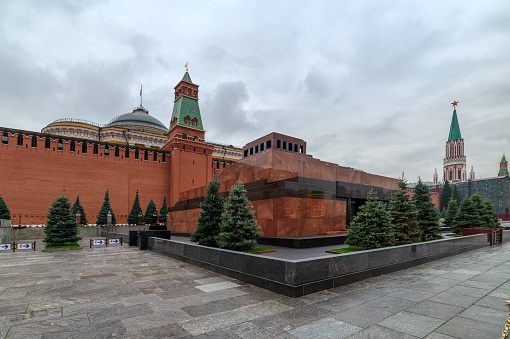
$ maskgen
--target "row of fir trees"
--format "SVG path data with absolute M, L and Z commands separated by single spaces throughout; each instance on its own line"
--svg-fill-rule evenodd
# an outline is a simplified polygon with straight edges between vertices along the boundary
M 128 218 L 128 224 L 138 224 L 139 215 L 143 215 L 144 223 L 150 223 L 155 222 L 154 218 L 154 214 L 159 222 L 166 223 L 166 221 L 168 210 L 166 200 L 166 195 L 164 198 L 163 203 L 158 216 L 157 208 L 152 198 L 149 203 L 144 214 L 140 206 L 138 194 L 138 189 L 137 191 L 135 200 Z M 110 204 L 109 192 L 107 188 L 103 203 L 97 217 L 96 225 L 106 225 L 108 222 L 108 212 L 111 216 L 111 224 L 115 225 L 117 223 L 115 214 Z M 87 219 L 85 211 L 79 201 L 79 194 L 72 208 L 73 215 L 80 211 L 82 225 L 87 225 Z
M 143 215 L 144 223 L 152 223 L 155 215 L 156 215 L 159 222 L 166 223 L 166 220 L 168 211 L 166 199 L 166 195 L 164 198 L 163 203 L 158 215 L 157 207 L 152 198 L 151 199 L 144 214 L 140 206 L 138 193 L 138 189 L 134 203 L 128 218 L 128 224 L 138 224 L 138 219 L 140 215 Z M 102 206 L 97 216 L 96 225 L 106 225 L 109 211 L 112 217 L 111 223 L 116 225 L 116 218 L 110 203 L 109 192 L 107 188 Z M 80 212 L 80 225 L 87 225 L 88 223 L 87 215 L 83 207 L 80 202 L 79 194 L 69 212 L 76 218 L 76 214 Z M 0 219 L 4 219 L 11 220 L 11 215 L 6 203 L 0 195 Z
M 260 236 L 260 230 L 255 219 L 251 204 L 247 197 L 247 192 L 242 183 L 238 181 L 231 187 L 228 197 L 225 202 L 219 191 L 222 182 L 216 176 L 208 185 L 205 200 L 200 206 L 201 210 L 198 220 L 198 224 L 196 232 L 192 234 L 190 240 L 201 245 L 239 251 L 251 249 L 257 244 L 257 240 Z
M 443 223 L 445 227 L 449 227 L 452 232 L 456 234 L 461 234 L 464 228 L 494 228 L 499 227 L 499 219 L 494 211 L 492 202 L 487 197 L 483 202 L 480 195 L 478 193 L 466 198 L 458 205 L 457 199 L 453 195 L 449 200 Z
M 138 220 L 140 216 L 143 216 L 143 222 L 149 224 L 155 221 L 156 216 L 159 222 L 166 223 L 168 210 L 166 196 L 164 198 L 163 203 L 158 215 L 157 207 L 152 197 L 148 205 L 144 214 L 139 202 L 138 190 L 137 190 L 135 199 L 130 213 L 128 216 L 128 224 L 138 224 Z
M 439 217 L 436 209 L 431 200 L 431 195 L 429 189 L 420 179 L 414 190 L 413 197 L 409 194 L 406 181 L 402 179 L 399 183 L 400 190 L 396 192 L 394 200 L 390 201 L 388 209 L 385 204 L 379 201 L 373 190 L 369 190 L 366 203 L 361 208 L 351 222 L 346 243 L 350 245 L 364 249 L 370 249 L 440 239 Z

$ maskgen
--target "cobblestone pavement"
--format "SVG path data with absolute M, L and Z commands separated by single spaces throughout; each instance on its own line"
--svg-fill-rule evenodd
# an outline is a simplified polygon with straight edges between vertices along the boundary
M 44 252 L 0 252 L 0 338 L 158 338 L 181 337 L 212 338 L 470 338 L 500 338 L 509 312 L 505 305 L 505 299 L 510 299 L 510 244 L 500 245 L 470 252 L 394 273 L 295 299 L 285 297 L 149 251 L 140 251 L 131 247 L 88 248 L 88 239 L 84 239 L 82 250 L 50 253 Z

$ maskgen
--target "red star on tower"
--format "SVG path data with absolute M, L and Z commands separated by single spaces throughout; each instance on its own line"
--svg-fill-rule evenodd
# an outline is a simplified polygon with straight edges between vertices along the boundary
M 459 102 L 454 100 L 454 102 L 450 104 L 454 105 L 452 106 L 455 107 L 456 107 L 458 103 Z

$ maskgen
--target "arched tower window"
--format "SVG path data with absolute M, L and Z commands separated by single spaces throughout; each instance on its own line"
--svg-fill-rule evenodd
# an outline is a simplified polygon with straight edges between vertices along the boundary
M 200 141 L 200 137 L 197 135 L 195 135 L 193 139 L 195 139 L 193 140 L 197 142 Z
M 188 140 L 186 139 L 188 139 L 188 135 L 185 131 L 183 134 L 182 132 L 182 139 Z
M 184 119 L 185 124 L 190 125 L 190 120 L 191 120 L 189 116 L 186 116 Z
M 451 170 L 450 171 L 449 173 L 450 181 L 454 180 L 453 179 L 453 174 Z
M 198 124 L 198 119 L 197 118 L 193 118 L 192 121 L 192 126 L 196 127 Z
M 461 180 L 462 180 L 461 174 L 461 170 L 459 168 L 458 173 L 458 179 Z

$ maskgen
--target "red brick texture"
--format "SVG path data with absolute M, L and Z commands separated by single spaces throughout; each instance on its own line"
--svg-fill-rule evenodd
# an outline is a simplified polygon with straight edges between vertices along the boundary
M 193 189 L 205 186 L 211 177 L 211 161 L 212 147 L 190 141 L 185 146 L 183 142 L 167 144 L 171 154 L 167 155 L 164 163 L 160 153 L 154 162 L 154 149 L 139 149 L 139 159 L 135 160 L 135 150 L 130 148 L 130 159 L 125 159 L 125 148 L 120 148 L 119 157 L 115 157 L 114 147 L 110 147 L 109 156 L 105 156 L 105 148 L 110 146 L 98 145 L 98 154 L 94 155 L 92 142 L 88 144 L 87 154 L 82 153 L 82 143 L 77 141 L 75 152 L 70 152 L 70 140 L 63 140 L 63 150 L 58 150 L 58 138 L 50 139 L 50 148 L 45 150 L 45 138 L 38 138 L 37 148 L 31 148 L 31 138 L 28 131 L 23 137 L 23 146 L 17 146 L 18 133 L 8 134 L 9 138 L 8 145 L 0 144 L 0 193 L 11 211 L 13 224 L 18 224 L 21 214 L 21 224 L 45 224 L 47 212 L 53 201 L 65 188 L 65 194 L 73 203 L 78 194 L 87 215 L 89 223 L 95 223 L 97 215 L 103 202 L 105 190 L 109 189 L 111 205 L 119 223 L 126 223 L 137 191 L 139 191 L 140 204 L 144 212 L 151 198 L 153 198 L 159 210 L 166 195 L 169 207 L 176 202 L 180 191 Z M 147 161 L 143 154 L 148 151 Z

